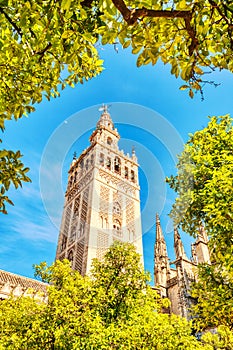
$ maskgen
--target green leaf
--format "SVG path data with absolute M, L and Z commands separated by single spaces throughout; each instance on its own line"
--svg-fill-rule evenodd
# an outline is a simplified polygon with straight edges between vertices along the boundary
M 72 0 L 62 0 L 61 7 L 63 10 L 68 11 L 69 11 L 71 4 Z

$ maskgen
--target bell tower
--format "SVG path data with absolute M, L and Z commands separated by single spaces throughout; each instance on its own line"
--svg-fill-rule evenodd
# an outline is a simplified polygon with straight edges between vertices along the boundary
M 62 220 L 57 247 L 56 259 L 60 260 L 67 258 L 71 261 L 72 267 L 83 275 L 88 274 L 90 270 L 93 258 L 102 259 L 108 247 L 116 240 L 134 243 L 138 252 L 143 258 L 139 191 L 138 172 L 138 164 L 134 149 L 131 156 L 129 154 L 125 155 L 123 151 L 119 150 L 118 143 L 120 136 L 112 121 L 107 105 L 101 108 L 102 113 L 95 129 L 90 137 L 90 145 L 78 158 L 74 157 L 69 170 L 69 175 Z

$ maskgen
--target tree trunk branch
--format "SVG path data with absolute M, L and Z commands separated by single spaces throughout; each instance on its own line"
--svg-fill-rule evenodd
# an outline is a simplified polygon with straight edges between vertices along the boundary
M 123 0 L 112 0 L 112 1 L 115 6 L 121 13 L 125 21 L 130 25 L 132 25 L 136 23 L 139 18 L 149 17 L 158 18 L 185 18 L 189 19 L 190 17 L 191 11 L 187 10 L 173 10 L 175 11 L 169 10 L 170 11 L 164 10 L 154 10 L 143 7 L 139 9 L 134 9 L 130 10 L 125 4 Z
M 196 37 L 196 33 L 194 28 L 190 24 L 192 17 L 192 12 L 189 10 L 154 10 L 143 7 L 139 9 L 130 9 L 125 5 L 124 0 L 111 0 L 115 6 L 120 12 L 128 25 L 132 25 L 136 23 L 139 18 L 151 17 L 154 18 L 183 18 L 185 22 L 185 27 L 191 39 L 191 43 L 189 47 L 189 53 L 191 57 L 198 44 L 198 41 Z

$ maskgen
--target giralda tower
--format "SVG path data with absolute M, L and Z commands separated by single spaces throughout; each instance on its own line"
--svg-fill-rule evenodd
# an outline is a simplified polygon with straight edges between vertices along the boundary
M 130 242 L 134 243 L 139 253 L 143 256 L 139 190 L 138 173 L 138 165 L 134 150 L 131 156 L 119 150 L 118 143 L 120 136 L 111 119 L 107 106 L 103 106 L 101 115 L 96 127 L 90 138 L 90 145 L 78 158 L 73 160 L 70 167 L 67 190 L 65 196 L 65 202 L 57 249 L 56 258 L 61 260 L 67 258 L 71 261 L 72 267 L 83 275 L 87 274 L 90 270 L 93 257 L 101 259 L 109 246 L 116 240 Z

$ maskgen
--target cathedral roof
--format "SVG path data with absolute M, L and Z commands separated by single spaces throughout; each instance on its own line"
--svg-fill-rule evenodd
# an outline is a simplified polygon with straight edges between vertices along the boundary
M 25 291 L 29 289 L 33 289 L 36 292 L 42 292 L 46 293 L 47 288 L 48 284 L 33 279 L 22 276 L 9 272 L 2 270 L 0 270 L 0 295 L 4 289 L 5 293 L 3 294 L 7 294 L 9 295 L 13 292 L 14 295 L 14 289 L 18 287 L 22 288 L 22 295 L 24 290 Z M 5 286 L 8 286 L 7 291 L 6 290 Z

